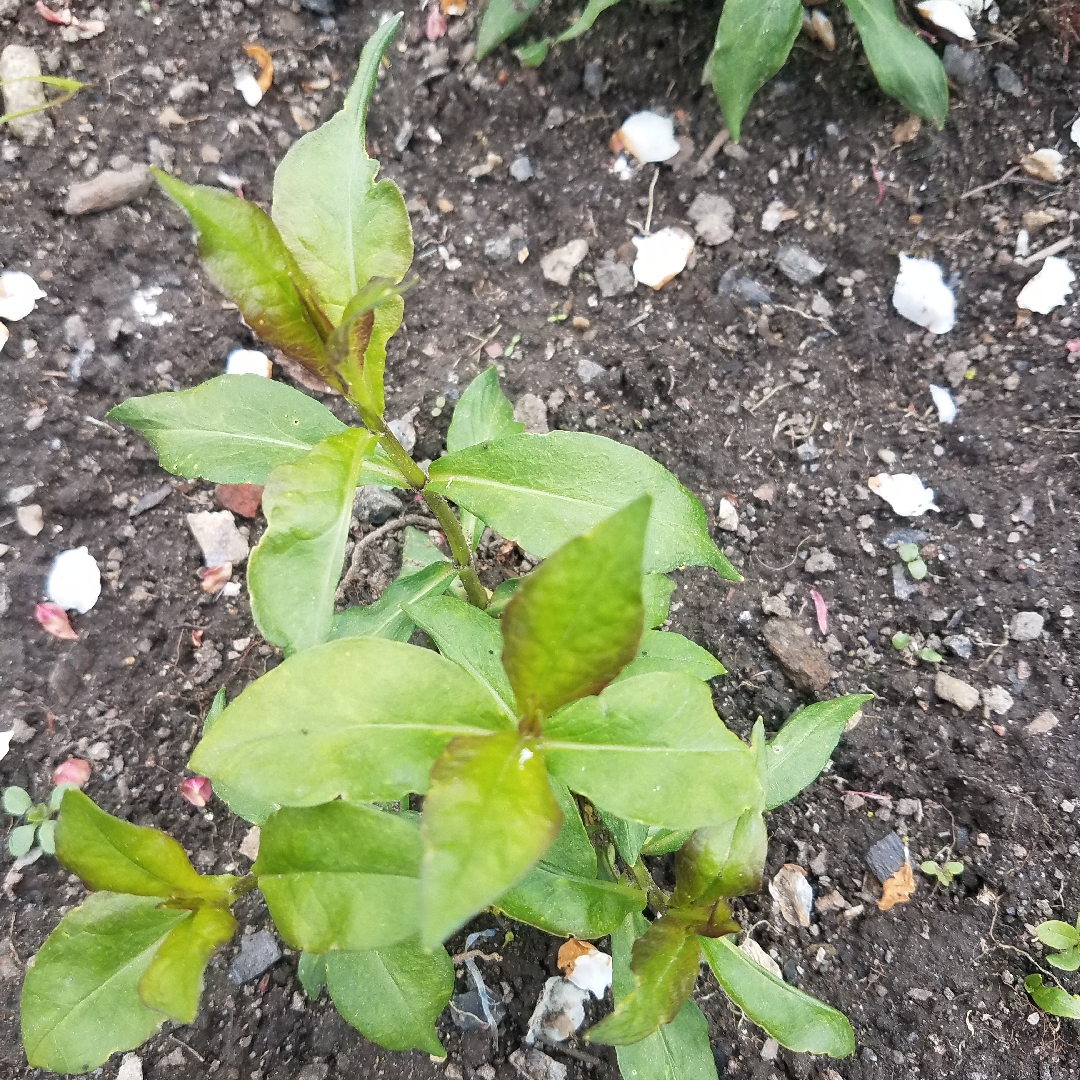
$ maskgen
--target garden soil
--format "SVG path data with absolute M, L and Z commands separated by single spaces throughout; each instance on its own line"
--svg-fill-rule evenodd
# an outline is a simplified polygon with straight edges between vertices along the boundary
M 403 190 L 413 216 L 419 278 L 388 362 L 388 416 L 412 416 L 419 459 L 439 455 L 455 397 L 482 368 L 498 362 L 507 392 L 539 425 L 604 434 L 654 455 L 704 501 L 716 537 L 745 577 L 734 587 L 701 570 L 680 571 L 669 624 L 721 657 L 729 673 L 714 683 L 717 710 L 744 737 L 759 714 L 770 730 L 814 696 L 874 692 L 825 777 L 770 818 L 769 879 L 787 862 L 804 867 L 817 897 L 843 897 L 804 928 L 786 924 L 765 892 L 738 904 L 738 917 L 794 984 L 842 1009 L 854 1023 L 858 1052 L 843 1062 L 787 1054 L 739 1016 L 704 970 L 697 987 L 721 1077 L 1062 1080 L 1080 1072 L 1077 1026 L 1038 1014 L 1021 983 L 1042 959 L 1029 927 L 1048 917 L 1075 919 L 1079 904 L 1076 640 L 1080 391 L 1074 305 L 1019 319 L 1014 298 L 1034 269 L 1012 258 L 1025 213 L 1032 252 L 1073 235 L 1080 208 L 1076 152 L 1067 135 L 1078 108 L 1076 65 L 1044 13 L 1008 2 L 957 86 L 946 127 L 893 143 L 904 110 L 880 95 L 839 9 L 835 54 L 800 39 L 789 63 L 752 104 L 741 145 L 694 169 L 722 123 L 701 76 L 719 5 L 676 5 L 653 12 L 627 3 L 604 15 L 594 32 L 526 72 L 506 49 L 474 63 L 471 14 L 435 43 L 424 39 L 425 13 L 411 3 L 372 105 L 368 147 Z M 110 812 L 172 832 L 203 872 L 243 871 L 246 826 L 217 801 L 200 811 L 179 796 L 186 760 L 216 687 L 236 693 L 278 659 L 255 634 L 245 596 L 201 592 L 200 556 L 184 515 L 215 506 L 213 486 L 166 476 L 141 438 L 102 418 L 122 398 L 191 386 L 221 372 L 230 350 L 257 344 L 199 267 L 188 223 L 158 192 L 99 214 L 65 215 L 66 189 L 117 159 L 158 162 L 186 180 L 229 185 L 266 206 L 274 167 L 302 129 L 333 114 L 383 7 L 358 2 L 328 19 L 292 3 L 111 3 L 103 35 L 70 45 L 24 1 L 0 39 L 33 45 L 47 69 L 89 85 L 52 115 L 52 141 L 23 147 L 5 131 L 0 169 L 0 265 L 30 272 L 48 294 L 0 353 L 0 489 L 42 509 L 44 530 L 28 536 L 9 501 L 0 508 L 0 729 L 18 728 L 0 778 L 45 797 L 52 768 L 72 754 L 94 762 L 87 792 Z M 292 953 L 240 987 L 228 979 L 239 938 L 210 963 L 200 1016 L 191 1028 L 169 1026 L 137 1052 L 148 1080 L 509 1079 L 531 1014 L 559 942 L 518 926 L 481 970 L 508 1010 L 497 1034 L 458 1031 L 447 1012 L 438 1024 L 449 1058 L 383 1051 L 300 991 Z M 0 1077 L 28 1077 L 17 1021 L 20 973 L 60 917 L 85 896 L 80 884 L 46 857 L 6 878 L 0 911 Z M 643 227 L 682 226 L 697 194 L 723 195 L 734 208 L 733 237 L 715 247 L 699 241 L 691 265 L 661 290 L 601 297 L 596 268 L 630 260 Z M 100 562 L 105 588 L 71 643 L 48 637 L 32 617 L 53 555 L 84 544 Z M 898 317 L 889 303 L 900 252 L 936 258 L 957 293 L 957 327 L 939 338 Z M 618 176 L 608 139 L 628 113 L 651 106 L 670 112 L 694 149 L 686 161 Z M 920 873 L 911 899 L 883 913 L 865 852 L 893 831 L 909 843 L 913 861 L 961 859 L 964 873 L 947 889 Z M 866 484 L 890 465 L 935 489 L 938 512 L 901 520 Z M 819 692 L 766 646 L 762 628 L 787 611 L 830 683 Z M 892 648 L 897 631 L 943 655 L 940 667 L 1002 707 L 961 710 L 934 693 L 935 666 Z M 232 88 L 246 43 L 262 44 L 274 58 L 274 86 L 254 110 Z M 582 1042 L 549 1051 L 571 1078 L 615 1078 L 614 1053 Z M 1048 185 L 1019 173 L 971 198 L 1039 146 L 1065 152 L 1066 180 Z M 368 552 L 356 600 L 368 601 L 396 570 L 400 533 Z M 590 247 L 566 288 L 544 279 L 541 257 L 578 237 Z M 825 266 L 818 279 L 798 287 L 777 268 L 778 251 L 794 243 Z M 900 528 L 919 531 L 929 574 L 915 587 L 893 551 Z M 483 548 L 488 585 L 527 569 L 521 552 L 496 540 Z M 765 308 L 717 287 L 730 268 L 771 294 Z M 928 384 L 949 386 L 960 409 L 953 425 L 939 424 Z M 250 895 L 237 908 L 243 934 L 270 926 L 265 907 Z M 1009 639 L 1017 612 L 1043 616 L 1033 640 Z M 760 220 L 774 199 L 798 214 L 770 234 Z M 526 155 L 534 175 L 517 181 L 508 166 Z M 162 502 L 142 512 L 137 500 L 162 488 Z M 256 541 L 264 522 L 236 519 Z M 489 913 L 474 928 L 510 926 Z M 820 629 L 812 589 L 828 609 Z M 119 1054 L 99 1074 L 115 1078 Z

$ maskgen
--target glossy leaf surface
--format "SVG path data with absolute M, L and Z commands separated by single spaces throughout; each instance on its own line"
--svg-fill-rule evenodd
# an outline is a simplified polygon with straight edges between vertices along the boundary
M 462 737 L 451 742 L 433 767 L 422 818 L 424 853 L 421 869 L 421 937 L 426 947 L 434 947 L 523 877 L 536 864 L 558 835 L 563 817 L 549 783 L 543 759 L 535 741 L 523 738 L 513 731 L 495 735 Z
M 477 58 L 482 59 L 523 25 L 540 4 L 540 0 L 489 0 L 483 15 L 477 39 Z
M 475 377 L 464 390 L 455 408 L 446 439 L 447 451 L 454 452 L 475 445 L 499 439 L 522 432 L 525 425 L 515 419 L 513 406 L 500 387 L 497 368 L 492 366 Z
M 722 897 L 734 897 L 756 892 L 760 889 L 767 850 L 767 832 L 760 808 L 747 811 L 737 819 L 695 832 L 676 856 L 676 887 L 674 898 L 676 904 L 708 903 Z
M 428 566 L 418 572 L 402 575 L 392 582 L 375 602 L 369 605 L 348 607 L 334 616 L 330 636 L 332 640 L 350 637 L 379 637 L 407 643 L 416 625 L 408 605 L 429 598 L 437 598 L 448 588 L 459 571 L 446 560 Z
M 486 522 L 501 535 L 515 541 L 532 554 L 543 557 L 646 493 L 654 497 L 644 551 L 644 569 L 663 572 L 685 565 L 712 566 L 723 578 L 742 580 L 709 537 L 704 509 L 670 472 L 638 450 L 590 433 L 556 431 L 545 435 L 523 433 L 449 454 L 434 461 L 429 469 L 430 487 Z
M 277 467 L 268 479 L 261 500 L 268 527 L 249 559 L 247 579 L 255 621 L 265 640 L 282 648 L 288 655 L 327 641 L 334 622 L 334 596 L 341 572 L 353 506 L 353 498 L 363 458 L 374 447 L 374 436 L 360 428 L 350 428 L 323 441 L 297 462 Z
M 788 1049 L 840 1058 L 852 1054 L 855 1048 L 854 1035 L 850 1024 L 843 1014 L 773 975 L 739 950 L 731 937 L 713 939 L 701 938 L 700 942 L 706 959 L 722 989 L 750 1020 Z
M 336 640 L 296 654 L 249 686 L 228 707 L 195 750 L 190 768 L 211 778 L 218 793 L 250 820 L 260 821 L 281 805 L 309 806 L 343 797 L 358 801 L 390 801 L 427 790 L 429 769 L 448 741 L 458 735 L 506 730 L 512 723 L 496 706 L 488 692 L 461 668 L 429 650 L 376 638 Z
M 638 860 L 643 846 L 649 835 L 650 827 L 640 823 L 623 819 L 598 807 L 597 810 L 615 845 L 618 854 L 628 866 L 633 866 Z
M 1034 973 L 1025 977 L 1024 984 L 1025 988 L 1037 1006 L 1047 1013 L 1069 1019 L 1080 1020 L 1080 995 L 1073 995 L 1060 988 L 1045 985 L 1040 974 Z
M 582 697 L 600 692 L 636 654 L 643 630 L 644 611 L 641 596 L 641 559 L 651 500 L 642 497 L 604 521 L 588 533 L 565 544 L 528 577 L 516 591 L 502 615 L 503 661 L 521 717 L 538 722 L 561 706 Z
M 617 678 L 624 679 L 654 671 L 684 672 L 704 681 L 725 674 L 725 669 L 713 655 L 694 642 L 677 633 L 652 630 L 646 630 L 642 637 L 638 653 Z
M 307 997 L 312 1000 L 318 999 L 322 989 L 326 984 L 326 954 L 315 954 L 302 952 L 297 964 L 297 977 L 301 984 Z
M 645 610 L 646 627 L 652 629 L 661 626 L 669 617 L 670 600 L 676 586 L 675 582 L 665 575 L 656 573 L 646 573 L 643 579 L 642 593 Z
M 415 1049 L 442 1058 L 446 1053 L 435 1032 L 435 1022 L 449 1000 L 454 988 L 454 966 L 445 949 L 439 946 L 425 953 L 415 938 L 390 947 L 362 952 L 335 952 L 326 955 L 326 979 L 330 996 L 341 1015 L 367 1038 L 385 1048 L 397 1051 Z

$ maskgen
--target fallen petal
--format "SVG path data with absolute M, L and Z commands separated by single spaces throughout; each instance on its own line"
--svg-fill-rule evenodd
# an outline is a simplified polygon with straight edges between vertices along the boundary
M 17 271 L 8 271 L 0 274 L 0 318 L 14 322 L 24 318 L 34 310 L 37 300 L 45 298 L 47 294 L 41 290 L 30 275 Z
M 61 552 L 54 560 L 45 587 L 46 597 L 59 607 L 83 614 L 93 608 L 101 594 L 101 575 L 96 559 L 90 555 L 86 546 Z
M 914 474 L 892 474 L 882 473 L 868 479 L 867 484 L 868 488 L 887 502 L 898 515 L 908 517 L 919 517 L 929 509 L 939 513 L 939 508 L 935 505 L 933 489 L 926 488 L 920 478 Z
M 0 322 L 0 352 L 2 352 L 10 336 L 10 332 L 4 324 Z
M 1072 289 L 1076 276 L 1065 259 L 1051 256 L 1045 258 L 1040 272 L 1027 282 L 1017 298 L 1017 305 L 1019 309 L 1045 314 L 1066 303 L 1068 294 Z
M 538 1040 L 550 1043 L 564 1042 L 580 1028 L 584 1021 L 584 1005 L 589 993 L 563 977 L 555 976 L 548 979 L 530 1019 L 525 1043 L 531 1046 Z
M 234 73 L 234 86 L 241 94 L 247 104 L 253 108 L 259 105 L 263 97 L 264 93 L 255 76 L 247 66 L 239 66 Z
M 642 111 L 629 116 L 617 133 L 623 147 L 629 151 L 643 163 L 654 163 L 666 161 L 676 156 L 680 151 L 681 147 L 674 134 L 674 124 L 671 118 L 652 111 Z
M 193 776 L 185 779 L 180 786 L 180 793 L 183 798 L 194 806 L 201 808 L 207 805 L 213 794 L 210 780 L 202 776 Z
M 961 40 L 974 41 L 976 37 L 975 32 L 965 11 L 955 0 L 924 0 L 916 9 L 927 22 Z
M 900 254 L 900 268 L 895 284 L 892 300 L 895 310 L 902 316 L 936 334 L 943 334 L 952 330 L 955 324 L 955 297 L 943 279 L 941 268 L 931 260 L 913 258 Z
M 648 236 L 633 237 L 637 253 L 632 269 L 636 281 L 658 290 L 685 269 L 688 260 L 694 249 L 694 239 L 687 233 L 678 227 L 668 227 Z
M 53 603 L 40 603 L 35 605 L 34 613 L 35 618 L 47 633 L 61 640 L 77 640 L 78 636 L 71 626 L 65 609 L 57 604 Z
M 201 580 L 200 589 L 210 594 L 216 594 L 231 580 L 233 568 L 231 563 L 227 562 L 216 566 L 200 568 L 199 573 Z
M 447 23 L 445 15 L 439 6 L 434 6 L 429 10 L 425 26 L 425 35 L 428 41 L 436 41 L 447 33 Z
M 52 775 L 52 783 L 54 787 L 63 784 L 70 784 L 80 788 L 87 782 L 91 773 L 91 767 L 88 761 L 81 759 L 70 757 L 56 768 Z
M 828 631 L 828 611 L 826 603 L 823 597 L 816 589 L 812 589 L 810 594 L 815 606 L 816 615 L 818 628 L 822 635 L 827 635 Z
M 929 389 L 933 401 L 938 413 L 939 422 L 943 424 L 950 424 L 954 422 L 958 413 L 958 408 L 949 390 L 940 386 L 930 384 Z

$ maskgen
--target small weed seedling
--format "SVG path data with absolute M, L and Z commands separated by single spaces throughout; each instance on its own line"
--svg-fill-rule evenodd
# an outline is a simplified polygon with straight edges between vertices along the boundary
M 0 803 L 4 812 L 17 819 L 23 819 L 24 823 L 15 827 L 8 837 L 7 846 L 9 853 L 17 858 L 27 854 L 36 842 L 46 855 L 55 854 L 55 842 L 56 818 L 65 792 L 76 785 L 60 784 L 53 789 L 47 802 L 35 804 L 28 793 L 16 785 L 5 789 L 0 797 Z
M 1080 968 L 1080 916 L 1074 925 L 1056 920 L 1045 921 L 1035 927 L 1035 934 L 1041 942 L 1053 951 L 1045 956 L 1046 962 L 1061 971 L 1072 972 Z M 1060 987 L 1045 985 L 1041 974 L 1034 973 L 1027 976 L 1024 981 L 1025 989 L 1039 1008 L 1050 1014 L 1073 1020 L 1080 1020 L 1080 995 L 1072 994 Z
M 901 543 L 897 548 L 897 553 L 906 566 L 907 572 L 914 581 L 921 581 L 926 578 L 928 571 L 926 564 L 922 558 L 917 543 Z
M 948 889 L 956 877 L 964 872 L 964 863 L 956 861 L 949 861 L 943 864 L 928 859 L 920 864 L 921 871 L 927 876 L 935 879 L 942 888 Z
M 434 1027 L 454 988 L 454 968 L 443 943 L 486 908 L 562 937 L 612 938 L 616 1008 L 584 1036 L 616 1047 L 625 1077 L 717 1080 L 705 1017 L 691 998 L 702 955 L 734 1004 L 786 1048 L 840 1057 L 854 1052 L 853 1031 L 843 1015 L 769 973 L 737 948 L 731 898 L 759 890 L 766 854 L 765 812 L 786 802 L 816 778 L 865 694 L 813 704 L 794 715 L 769 741 L 759 720 L 748 745 L 726 728 L 714 709 L 708 681 L 724 672 L 713 656 L 677 633 L 663 631 L 674 570 L 691 564 L 740 580 L 710 537 L 702 505 L 668 471 L 639 451 L 590 433 L 524 434 L 492 368 L 473 379 L 454 408 L 445 454 L 421 470 L 383 420 L 385 343 L 403 320 L 402 284 L 412 259 L 411 229 L 401 194 L 365 153 L 365 116 L 380 62 L 399 20 L 390 20 L 368 42 L 342 111 L 294 145 L 277 170 L 271 214 L 219 188 L 194 187 L 159 172 L 158 183 L 192 218 L 206 270 L 254 331 L 339 392 L 355 408 L 364 426 L 346 426 L 313 397 L 258 375 L 222 376 L 192 389 L 129 400 L 109 414 L 144 434 L 170 472 L 215 483 L 262 485 L 266 528 L 247 565 L 255 624 L 285 659 L 228 703 L 217 697 L 189 764 L 239 816 L 262 827 L 259 855 L 246 876 L 197 874 L 180 845 L 164 833 L 111 817 L 77 789 L 63 794 L 55 836 L 56 857 L 92 891 L 87 901 L 66 914 L 27 969 L 20 1006 L 23 1042 L 31 1067 L 83 1073 L 152 1036 L 166 1019 L 190 1024 L 197 1014 L 205 965 L 237 930 L 231 907 L 241 894 L 259 888 L 283 941 L 302 953 L 297 974 L 311 995 L 325 988 L 347 1021 L 384 1048 L 445 1054 Z M 374 604 L 334 610 L 357 484 L 385 484 L 421 497 L 446 534 L 451 558 L 418 536 L 407 540 L 401 574 Z M 530 575 L 487 592 L 472 555 L 485 526 L 543 562 Z M 675 852 L 674 887 L 667 893 L 652 880 L 646 858 Z M 436 648 L 407 643 L 419 626 Z

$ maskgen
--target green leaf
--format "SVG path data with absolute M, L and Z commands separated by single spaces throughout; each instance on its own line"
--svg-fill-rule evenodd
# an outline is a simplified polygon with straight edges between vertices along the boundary
M 497 367 L 492 366 L 474 378 L 463 392 L 455 408 L 446 439 L 447 451 L 452 452 L 520 433 L 524 428 L 524 424 L 515 420 L 513 406 L 500 388 Z
M 497 706 L 511 717 L 516 716 L 514 695 L 501 662 L 503 644 L 499 621 L 468 603 L 451 596 L 443 595 L 412 602 L 408 608 L 408 615 L 433 639 L 441 654 L 462 667 L 489 691 Z
M 212 955 L 234 935 L 238 924 L 226 907 L 207 906 L 195 910 L 191 917 L 176 925 L 158 949 L 150 965 L 139 980 L 137 989 L 140 998 L 146 1006 L 164 1014 L 180 1023 L 191 1024 L 195 1019 L 203 986 L 203 973 Z
M 677 633 L 652 630 L 646 630 L 643 635 L 638 653 L 634 660 L 623 669 L 618 678 L 620 680 L 651 672 L 684 672 L 704 681 L 726 674 L 725 668 L 710 653 L 695 643 Z
M 297 964 L 297 977 L 307 996 L 311 1000 L 317 1000 L 322 989 L 326 984 L 326 954 L 314 954 L 302 952 Z
M 874 695 L 848 695 L 828 701 L 815 703 L 793 714 L 767 746 L 768 777 L 765 807 L 770 810 L 788 801 L 815 780 L 827 763 L 849 720 Z
M 827 1055 L 837 1059 L 854 1053 L 855 1043 L 851 1025 L 843 1014 L 778 978 L 743 954 L 729 937 L 700 939 L 705 958 L 724 992 L 751 1020 L 782 1045 L 793 1051 Z
M 483 15 L 477 39 L 477 59 L 481 60 L 523 25 L 540 4 L 540 0 L 489 0 Z
M 1080 968 L 1080 950 L 1075 946 L 1065 951 L 1049 954 L 1045 958 L 1047 963 L 1060 970 L 1069 971 L 1074 971 Z
M 438 1057 L 445 1057 L 446 1052 L 435 1031 L 435 1022 L 453 993 L 455 977 L 453 964 L 444 947 L 437 947 L 430 951 L 422 950 L 417 940 L 412 939 L 391 947 L 363 952 L 336 952 L 326 955 L 326 976 L 330 996 L 344 1019 L 370 1040 L 387 1049 L 397 1051 L 416 1049 Z
M 645 610 L 645 626 L 650 629 L 658 627 L 666 621 L 669 615 L 670 599 L 676 585 L 674 581 L 664 575 L 656 573 L 648 573 L 644 575 L 642 593 Z
M 648 837 L 641 849 L 641 853 L 645 855 L 654 856 L 673 853 L 679 849 L 692 834 L 693 830 L 676 830 L 654 826 L 650 827 Z
M 310 806 L 342 796 L 356 801 L 391 801 L 427 790 L 429 769 L 448 741 L 456 736 L 506 730 L 512 723 L 483 687 L 458 666 L 429 650 L 376 638 L 335 640 L 294 655 L 249 686 L 230 704 L 193 753 L 190 769 L 210 778 L 221 797 L 250 820 L 261 821 L 280 805 Z
M 651 924 L 646 932 L 634 942 L 629 965 L 635 981 L 633 990 L 618 1000 L 615 1011 L 588 1030 L 585 1037 L 590 1042 L 623 1045 L 639 1042 L 673 1019 L 690 996 L 697 978 L 700 962 L 700 946 L 697 938 L 680 919 L 664 916 Z
M 541 752 L 536 742 L 509 731 L 495 735 L 462 737 L 450 742 L 432 769 L 431 784 L 424 802 L 422 821 L 424 852 L 421 868 L 421 937 L 425 947 L 433 948 L 518 881 L 536 864 L 558 835 L 563 817 L 550 785 Z
M 1080 931 L 1066 921 L 1050 920 L 1037 925 L 1035 929 L 1037 938 L 1044 944 L 1053 949 L 1060 950 L 1065 950 L 1073 947 L 1080 943 Z
M 177 924 L 191 915 L 188 911 L 160 907 L 158 898 L 101 893 L 90 896 L 84 904 L 65 915 L 28 966 L 20 1000 L 22 1037 L 29 1066 L 56 1072 L 87 1072 L 104 1063 L 113 1052 L 133 1049 L 152 1035 L 166 1016 L 143 1005 L 137 994 L 136 986 L 163 941 Z
M 12 786 L 4 790 L 2 798 L 2 806 L 5 813 L 17 817 L 21 817 L 27 813 L 33 805 L 32 800 L 27 792 L 20 787 Z
M 544 38 L 514 49 L 514 53 L 523 67 L 528 68 L 536 68 L 542 65 L 550 50 L 551 44 L 550 39 Z
M 676 887 L 672 902 L 679 905 L 711 902 L 719 898 L 746 895 L 760 890 L 768 842 L 766 829 L 760 808 L 747 811 L 737 819 L 693 833 L 676 857 Z
M 742 121 L 754 96 L 764 83 L 775 75 L 785 63 L 802 24 L 801 0 L 726 0 L 717 29 L 711 63 L 713 89 L 734 142 L 740 139 Z
M 493 592 L 487 608 L 488 613 L 494 617 L 500 618 L 510 600 L 524 579 L 520 578 L 509 578 L 500 583 Z
M 128 399 L 108 412 L 108 418 L 138 430 L 152 445 L 164 470 L 186 477 L 198 477 L 217 483 L 265 484 L 270 472 L 279 465 L 297 461 L 321 441 L 346 429 L 321 403 L 288 386 L 257 375 L 221 375 L 191 389 Z
M 340 110 L 328 122 L 295 142 L 275 171 L 272 219 L 312 285 L 321 306 L 335 326 L 340 323 L 349 301 L 375 277 L 399 283 L 409 268 L 413 252 L 411 226 L 401 193 L 391 180 L 375 181 L 379 163 L 368 157 L 365 148 L 367 111 L 382 57 L 400 23 L 400 15 L 384 22 L 364 46 L 355 79 Z M 377 412 L 381 413 L 381 372 L 386 340 L 399 324 L 403 308 L 400 299 L 379 309 L 364 364 L 380 370 Z
M 341 572 L 353 506 L 353 498 L 363 458 L 373 446 L 376 438 L 362 429 L 350 428 L 320 443 L 298 461 L 277 467 L 267 480 L 261 503 L 268 527 L 248 560 L 247 580 L 254 619 L 264 638 L 290 655 L 328 640 L 334 621 L 334 596 Z
M 637 862 L 650 830 L 650 826 L 626 820 L 597 807 L 598 812 L 604 825 L 612 837 L 618 854 L 628 866 L 632 866 Z
M 89 889 L 163 898 L 178 896 L 203 898 L 212 902 L 220 902 L 229 898 L 229 891 L 220 881 L 200 875 L 194 870 L 180 844 L 170 836 L 156 829 L 138 826 L 114 817 L 101 810 L 80 790 L 72 788 L 65 793 L 58 820 L 57 857 L 65 868 L 78 875 Z
M 262 828 L 258 858 L 252 868 L 281 937 L 292 947 L 319 954 L 333 949 L 360 950 L 390 946 L 416 933 L 418 918 L 419 867 L 422 849 L 419 828 L 406 818 L 366 806 L 337 801 L 307 808 L 284 808 L 271 815 Z
M 687 1000 L 671 1022 L 660 1026 L 658 1030 L 637 1043 L 615 1047 L 619 1068 L 624 1080 L 717 1080 L 717 1073 L 709 1039 L 707 1021 L 693 1000 Z M 642 916 L 636 915 L 626 919 L 612 935 L 611 948 L 613 960 L 613 992 L 617 1003 L 634 989 L 634 979 L 629 966 L 634 939 L 646 930 L 648 924 Z
M 55 855 L 55 838 L 57 823 L 55 819 L 49 819 L 42 822 L 38 827 L 38 832 L 37 841 L 43 852 L 48 855 Z
M 905 563 L 909 563 L 919 558 L 919 548 L 917 544 L 913 543 L 900 543 L 897 548 L 897 554 Z
M 1037 1006 L 1047 1013 L 1069 1019 L 1080 1020 L 1080 995 L 1073 995 L 1058 987 L 1043 985 L 1042 975 L 1032 974 L 1025 978 L 1024 983 L 1025 988 Z
M 480 518 L 501 535 L 515 541 L 531 554 L 543 557 L 646 493 L 654 497 L 645 544 L 644 569 L 663 572 L 685 565 L 711 566 L 725 579 L 742 580 L 709 537 L 705 513 L 699 502 L 663 467 L 638 450 L 590 433 L 557 431 L 544 435 L 523 433 L 451 453 L 431 463 L 429 487 Z
M 609 8 L 614 6 L 621 0 L 589 0 L 585 9 L 570 27 L 555 38 L 556 42 L 560 43 L 575 39 L 581 36 L 591 28 L 600 14 Z
M 907 564 L 907 570 L 912 579 L 916 581 L 922 581 L 927 576 L 928 570 L 925 562 L 921 559 L 917 559 Z
M 408 525 L 403 531 L 402 559 L 399 580 L 416 573 L 437 562 L 445 563 L 450 561 L 428 534 Z
M 390 584 L 377 601 L 369 605 L 348 607 L 334 616 L 330 639 L 354 637 L 380 637 L 403 642 L 408 642 L 416 625 L 412 616 L 410 605 L 415 602 L 439 598 L 460 572 L 448 561 L 444 560 L 430 565 L 415 573 L 404 574 Z
M 17 858 L 27 853 L 33 845 L 37 828 L 37 824 L 27 824 L 16 827 L 8 837 L 7 846 L 10 854 Z
M 560 711 L 545 724 L 542 743 L 549 770 L 571 788 L 610 812 L 627 819 L 679 829 L 724 823 L 758 804 L 762 795 L 751 750 L 724 726 L 714 711 L 709 687 L 686 673 L 653 673 L 615 683 L 596 698 L 583 699 Z
M 642 497 L 595 527 L 592 531 L 565 544 L 522 582 L 502 615 L 503 664 L 516 698 L 519 716 L 536 724 L 562 705 L 601 691 L 636 654 L 643 630 L 644 611 L 641 596 L 641 558 L 651 499 Z
M 941 62 L 934 50 L 898 21 L 892 0 L 843 0 L 856 26 L 870 65 L 882 90 L 918 115 L 933 122 L 938 129 L 943 127 L 949 104 L 947 80 Z
M 226 688 L 222 685 L 215 694 L 203 722 L 202 733 L 205 734 L 223 712 L 227 704 Z
M 197 231 L 199 256 L 213 283 L 239 308 L 244 320 L 258 337 L 289 355 L 331 384 L 335 382 L 319 329 L 309 316 L 314 314 L 301 298 L 310 295 L 310 287 L 303 272 L 268 215 L 254 203 L 221 188 L 189 185 L 155 168 L 152 174 L 167 196 L 185 211 Z

